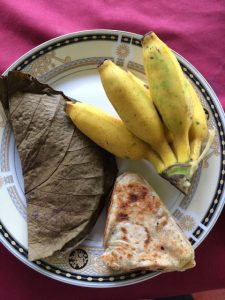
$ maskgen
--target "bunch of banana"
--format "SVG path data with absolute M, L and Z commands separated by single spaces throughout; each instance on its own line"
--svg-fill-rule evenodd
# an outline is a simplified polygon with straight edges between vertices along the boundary
M 143 37 L 143 55 L 145 71 L 148 81 L 148 86 L 130 72 L 122 69 L 109 60 L 105 60 L 98 69 L 105 92 L 121 119 L 116 118 L 90 105 L 83 103 L 67 103 L 66 112 L 80 130 L 101 147 L 119 157 L 133 159 L 145 159 L 151 162 L 159 174 L 173 184 L 183 192 L 187 193 L 191 185 L 190 181 L 200 162 L 211 145 L 214 135 L 214 131 L 209 131 L 204 111 L 197 93 L 191 84 L 186 78 L 173 52 L 152 32 Z M 201 152 L 203 142 L 209 137 L 205 150 Z
M 134 79 L 134 75 L 129 72 L 127 72 L 122 69 L 109 60 L 105 60 L 99 67 L 99 73 L 106 93 L 110 101 L 127 128 L 135 135 L 150 145 L 154 151 L 156 151 L 167 168 L 175 163 L 176 163 L 176 158 L 165 137 L 163 125 L 151 98 L 149 92 L 140 81 L 139 79 Z
M 186 182 L 190 180 L 199 163 L 199 158 L 204 158 L 201 154 L 202 144 L 209 134 L 208 144 L 206 149 L 208 149 L 213 139 L 215 132 L 208 129 L 205 113 L 197 93 L 191 84 L 185 76 L 175 56 L 168 46 L 159 39 L 155 33 L 152 32 L 144 36 L 142 43 L 144 65 L 145 71 L 149 84 L 153 101 L 161 116 L 165 125 L 172 136 L 172 147 L 176 155 L 178 164 L 169 168 L 162 175 L 168 178 L 175 173 L 179 180 Z

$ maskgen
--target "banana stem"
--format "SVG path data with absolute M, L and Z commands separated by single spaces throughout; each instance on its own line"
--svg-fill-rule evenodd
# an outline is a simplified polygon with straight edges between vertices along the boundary
M 189 178 L 189 175 L 191 167 L 189 163 L 178 163 L 170 167 L 163 171 L 160 175 L 172 184 L 182 192 L 182 193 L 187 194 L 191 185 Z
M 157 145 L 157 152 L 160 156 L 166 168 L 176 163 L 177 161 L 175 156 L 172 150 L 167 142 L 163 141 Z M 156 152 L 156 149 L 155 150 Z
M 197 160 L 199 158 L 201 150 L 202 140 L 198 139 L 200 138 L 197 138 L 193 139 L 190 143 L 190 159 L 193 161 Z
M 147 152 L 144 158 L 151 163 L 156 170 L 158 174 L 162 173 L 166 168 L 164 164 L 158 155 L 152 150 L 151 150 Z
M 177 156 L 177 161 L 180 163 L 186 163 L 190 158 L 190 149 L 188 133 L 182 133 L 178 135 L 176 134 L 174 134 L 173 140 L 173 144 L 176 156 Z
M 187 162 L 188 163 L 178 163 L 174 165 L 171 166 L 162 172 L 160 175 L 183 192 L 185 194 L 187 194 L 191 185 L 191 183 L 190 182 L 200 163 L 207 153 L 213 141 L 215 134 L 215 128 L 211 129 L 213 130 L 209 130 L 209 134 L 207 143 L 203 151 L 199 157 L 196 160 Z

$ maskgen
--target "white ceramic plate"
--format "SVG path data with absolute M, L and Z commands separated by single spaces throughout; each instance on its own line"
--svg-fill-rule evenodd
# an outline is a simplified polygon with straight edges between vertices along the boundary
M 109 273 L 99 259 L 99 255 L 103 252 L 102 240 L 105 218 L 105 212 L 103 212 L 92 232 L 82 244 L 66 256 L 59 252 L 50 258 L 30 263 L 27 258 L 27 229 L 26 200 L 23 193 L 23 180 L 19 157 L 15 146 L 13 134 L 1 107 L 0 117 L 0 240 L 15 256 L 35 270 L 50 277 L 70 284 L 93 287 L 112 287 L 126 285 L 142 281 L 159 274 L 155 272 L 139 271 L 126 274 Z M 126 32 L 107 30 L 94 30 L 65 35 L 49 41 L 35 48 L 23 56 L 8 69 L 5 74 L 10 70 L 19 70 L 27 72 L 56 89 L 61 90 L 67 95 L 76 99 L 93 104 L 111 113 L 116 114 L 106 96 L 102 87 L 96 67 L 104 58 L 109 58 L 122 67 L 127 68 L 144 80 L 141 50 L 141 35 Z M 146 161 L 135 162 L 126 160 L 117 160 L 120 172 L 128 170 L 137 171 L 148 180 L 158 193 L 195 248 L 203 241 L 215 223 L 224 205 L 224 179 L 225 167 L 224 114 L 217 98 L 212 89 L 203 77 L 193 66 L 177 53 L 175 53 L 185 73 L 201 96 L 202 102 L 207 112 L 209 125 L 216 127 L 216 136 L 213 144 L 193 180 L 193 187 L 189 195 L 184 197 L 179 191 L 157 175 Z

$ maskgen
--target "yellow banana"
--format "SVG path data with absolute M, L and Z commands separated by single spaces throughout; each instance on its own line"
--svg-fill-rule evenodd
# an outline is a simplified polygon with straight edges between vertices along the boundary
M 149 160 L 159 174 L 166 168 L 160 159 L 158 155 L 152 150 L 148 144 L 139 139 L 128 130 L 125 126 L 122 121 L 91 105 L 85 103 L 75 102 L 77 103 L 67 102 L 65 111 L 70 117 L 75 125 L 87 136 L 97 144 L 104 149 L 118 157 L 131 159 L 135 160 L 144 159 Z
M 129 76 L 131 76 L 139 85 L 139 86 L 143 91 L 149 98 L 149 101 L 153 102 L 152 101 L 151 92 L 148 85 L 143 81 L 139 78 L 135 76 L 132 72 L 128 71 Z M 163 124 L 164 131 L 166 139 L 171 147 L 173 140 L 172 135 L 168 128 Z
M 152 101 L 149 92 L 146 93 L 146 88 L 139 83 L 138 81 L 133 79 L 134 75 L 121 69 L 121 68 L 117 66 L 110 60 L 105 60 L 104 63 L 99 66 L 99 71 L 104 89 L 110 101 L 116 110 L 126 126 L 134 135 L 151 145 L 152 149 L 158 153 L 167 168 L 175 163 L 176 163 L 176 158 L 165 138 L 163 125 Z
M 208 134 L 208 129 L 206 117 L 205 113 L 198 95 L 197 93 L 189 81 L 185 78 L 187 82 L 189 91 L 192 97 L 193 107 L 193 118 L 191 127 L 189 132 L 190 150 L 190 157 L 192 160 L 196 160 L 199 158 L 201 150 L 202 142 L 207 138 Z
M 153 101 L 161 115 L 162 119 L 169 130 L 172 134 L 174 150 L 176 154 L 179 163 L 184 163 L 190 160 L 189 130 L 192 123 L 193 107 L 190 94 L 189 94 L 182 70 L 175 56 L 165 43 L 164 43 L 157 37 L 155 33 L 150 33 L 145 35 L 143 41 L 143 54 L 145 71 L 148 79 Z

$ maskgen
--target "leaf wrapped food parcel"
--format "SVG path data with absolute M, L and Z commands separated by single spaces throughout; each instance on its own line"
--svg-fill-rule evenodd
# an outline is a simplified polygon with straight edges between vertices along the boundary
M 64 112 L 64 105 L 68 98 L 61 92 L 53 90 L 50 86 L 41 83 L 29 75 L 13 71 L 7 77 L 1 77 L 0 84 L 1 100 L 7 116 L 12 126 L 18 151 L 20 156 L 24 178 L 25 194 L 27 200 L 28 224 L 28 254 L 30 261 L 50 256 L 56 251 L 71 245 L 75 246 L 83 240 L 93 227 L 104 205 L 105 199 L 111 189 L 117 170 L 114 157 L 96 145 L 78 130 Z

